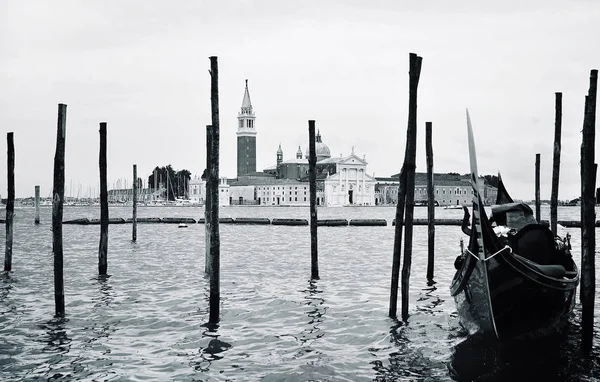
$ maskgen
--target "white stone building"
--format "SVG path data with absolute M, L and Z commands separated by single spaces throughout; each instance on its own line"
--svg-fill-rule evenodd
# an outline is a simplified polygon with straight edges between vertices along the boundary
M 206 197 L 206 181 L 197 176 L 195 176 L 188 184 L 188 194 L 189 198 L 193 204 L 204 204 Z
M 271 182 L 256 186 L 256 195 L 260 205 L 295 205 L 306 206 L 310 205 L 309 183 L 306 182 L 288 179 L 273 179 Z
M 188 192 L 189 198 L 193 204 L 205 204 L 206 200 L 206 180 L 202 179 L 196 175 L 189 183 L 188 188 Z M 230 205 L 230 187 L 227 183 L 227 177 L 221 177 L 219 183 L 219 205 L 223 206 Z
M 223 177 L 221 179 L 220 177 L 219 188 L 219 205 L 222 206 L 226 206 L 230 205 L 230 186 L 227 182 L 227 178 Z
M 327 176 L 324 180 L 323 194 L 325 206 L 369 205 L 375 205 L 375 179 L 366 173 L 367 162 L 355 155 L 354 151 L 347 157 L 323 159 L 319 164 L 335 163 L 336 169 L 335 173 Z

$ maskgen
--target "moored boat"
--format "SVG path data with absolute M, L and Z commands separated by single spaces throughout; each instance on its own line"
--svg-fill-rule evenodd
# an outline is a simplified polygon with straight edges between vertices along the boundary
M 571 256 L 569 238 L 562 239 L 554 236 L 547 226 L 536 221 L 530 207 L 523 203 L 513 203 L 500 178 L 497 203 L 492 208 L 492 216 L 488 219 L 482 204 L 477 185 L 477 167 L 470 119 L 467 114 L 471 163 L 471 175 L 474 193 L 471 229 L 463 226 L 463 231 L 470 234 L 469 245 L 455 262 L 456 272 L 451 284 L 451 293 L 455 300 L 461 323 L 470 334 L 479 333 L 501 339 L 525 338 L 545 336 L 561 330 L 567 321 L 575 303 L 575 294 L 579 279 L 579 271 Z

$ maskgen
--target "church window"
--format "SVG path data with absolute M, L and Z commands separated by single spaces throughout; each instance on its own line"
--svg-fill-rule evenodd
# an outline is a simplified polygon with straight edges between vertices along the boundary
M 306 197 L 304 197 L 304 201 L 306 201 Z
M 444 188 L 443 190 L 443 194 L 446 194 L 446 190 Z
M 439 191 L 437 188 L 435 191 L 436 195 L 439 195 Z
M 243 121 L 241 118 L 239 121 L 239 127 L 242 128 L 243 128 Z
M 294 201 L 297 201 L 297 197 L 293 198 L 296 200 Z

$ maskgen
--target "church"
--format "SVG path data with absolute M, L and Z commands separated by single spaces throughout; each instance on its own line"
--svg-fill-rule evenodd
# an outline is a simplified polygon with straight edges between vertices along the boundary
M 275 164 L 257 173 L 256 152 L 257 132 L 255 122 L 256 118 L 251 102 L 247 79 L 246 82 L 241 108 L 237 118 L 237 178 L 231 179 L 221 178 L 219 191 L 230 198 L 220 198 L 220 205 L 262 205 L 266 206 L 277 205 L 309 205 L 308 158 L 308 149 L 303 157 L 302 149 L 299 145 L 294 157 L 284 160 L 284 153 L 280 144 L 275 154 Z M 316 135 L 317 205 L 329 206 L 375 205 L 375 178 L 367 173 L 367 164 L 364 154 L 361 159 L 352 149 L 350 155 L 332 158 L 329 147 L 323 141 L 319 130 Z M 190 183 L 190 197 L 193 202 L 204 203 L 205 180 L 195 177 Z

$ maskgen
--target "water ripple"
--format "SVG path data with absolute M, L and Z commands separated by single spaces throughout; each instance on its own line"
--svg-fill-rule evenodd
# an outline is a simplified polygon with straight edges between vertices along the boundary
M 137 243 L 132 243 L 130 225 L 111 225 L 109 229 L 108 277 L 97 276 L 99 226 L 64 226 L 64 273 L 66 318 L 55 318 L 51 239 L 49 209 L 42 209 L 42 225 L 33 226 L 33 209 L 18 209 L 15 230 L 12 273 L 0 275 L 0 379 L 4 381 L 37 380 L 143 381 L 154 380 L 381 381 L 515 380 L 522 376 L 519 370 L 528 365 L 530 375 L 550 380 L 597 381 L 600 377 L 600 343 L 596 337 L 591 355 L 580 354 L 579 347 L 581 309 L 578 304 L 566 337 L 539 344 L 489 344 L 470 337 L 461 329 L 449 289 L 460 233 L 458 227 L 436 226 L 436 262 L 434 282 L 426 280 L 427 227 L 415 227 L 410 292 L 410 317 L 405 323 L 387 318 L 394 227 L 331 227 L 319 229 L 319 280 L 310 280 L 310 242 L 309 227 L 253 226 L 221 225 L 221 324 L 207 325 L 209 284 L 204 272 L 204 225 L 194 224 L 183 230 L 171 225 L 139 224 Z M 220 216 L 308 218 L 308 208 L 238 208 L 223 208 Z M 319 218 L 394 218 L 394 208 L 334 208 L 319 210 Z M 138 216 L 168 216 L 201 217 L 201 208 L 141 208 Z M 98 208 L 66 208 L 64 218 L 99 217 Z M 111 217 L 130 217 L 130 208 L 110 208 Z M 461 212 L 439 209 L 438 217 L 457 218 Z M 578 230 L 572 229 L 575 258 L 579 261 Z M 559 215 L 579 213 L 576 208 L 559 210 Z M 425 209 L 416 209 L 416 217 L 424 218 Z M 600 300 L 596 299 L 596 313 L 600 312 Z

